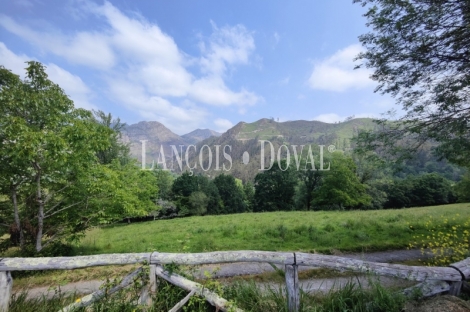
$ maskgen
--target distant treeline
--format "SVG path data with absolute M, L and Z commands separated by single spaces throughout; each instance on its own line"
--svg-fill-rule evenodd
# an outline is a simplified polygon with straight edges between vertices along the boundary
M 303 163 L 300 167 L 309 170 L 297 170 L 292 164 L 287 168 L 286 160 L 274 164 L 269 170 L 261 171 L 257 174 L 253 182 L 244 183 L 230 175 L 222 173 L 214 178 L 186 172 L 177 177 L 167 171 L 155 170 L 159 183 L 158 187 L 160 191 L 158 204 L 160 208 L 155 213 L 155 218 L 168 218 L 195 215 L 211 215 L 250 212 L 308 210 L 341 210 L 399 208 L 447 204 L 459 201 L 469 201 L 466 190 L 470 180 L 468 175 L 464 176 L 464 170 L 444 162 L 438 162 L 421 153 L 417 159 L 407 162 L 398 169 L 376 158 L 369 158 L 357 156 L 352 152 L 348 154 L 339 151 L 324 160 L 326 169 L 328 163 L 330 170 L 318 171 L 318 159 L 313 160 L 317 170 L 311 170 L 312 164 Z

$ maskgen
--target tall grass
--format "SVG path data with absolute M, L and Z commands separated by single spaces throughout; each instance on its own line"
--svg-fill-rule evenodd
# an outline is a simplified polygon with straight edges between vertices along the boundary
M 399 293 L 388 289 L 384 287 L 376 280 L 370 279 L 368 283 L 369 287 L 366 288 L 358 281 L 352 279 L 339 290 L 331 290 L 325 294 L 309 294 L 301 291 L 300 298 L 300 311 L 331 312 L 343 312 L 382 311 L 387 312 L 402 311 L 405 301 L 405 297 Z M 233 300 L 237 306 L 246 311 L 273 311 L 287 312 L 287 305 L 286 292 L 284 287 L 269 287 L 264 290 L 258 288 L 254 282 L 237 282 L 227 287 L 228 299 Z
M 359 282 L 352 280 L 339 290 L 332 290 L 325 294 L 309 294 L 301 291 L 300 298 L 300 312 L 310 311 L 315 312 L 350 312 L 381 311 L 388 312 L 401 311 L 406 299 L 398 293 L 384 288 L 376 281 L 370 281 L 368 288 L 363 287 Z M 275 287 L 260 288 L 252 281 L 238 281 L 230 285 L 224 287 L 223 292 L 225 298 L 231 302 L 233 307 L 237 307 L 249 312 L 287 312 L 287 298 L 285 288 L 281 286 Z M 122 291 L 112 296 L 108 296 L 93 305 L 85 311 L 101 312 L 132 312 L 145 311 L 152 312 L 169 310 L 186 295 L 185 291 L 166 282 L 162 281 L 159 285 L 157 293 L 152 297 L 153 303 L 151 307 L 137 304 L 132 291 Z M 14 296 L 10 306 L 10 312 L 42 312 L 58 310 L 74 301 L 75 295 L 66 296 L 59 294 L 50 299 L 44 297 L 27 300 L 26 293 L 22 293 L 17 296 Z M 217 310 L 202 299 L 196 296 L 189 301 L 182 311 L 208 312 Z M 86 309 L 82 308 L 75 311 L 84 311 Z

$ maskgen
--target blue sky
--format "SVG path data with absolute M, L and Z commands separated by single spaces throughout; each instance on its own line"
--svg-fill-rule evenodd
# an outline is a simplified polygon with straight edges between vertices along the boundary
M 372 71 L 366 69 L 354 70 L 353 58 L 362 50 L 357 37 L 368 31 L 363 13 L 366 9 L 348 0 L 247 1 L 193 0 L 112 1 L 17 0 L 3 2 L 0 17 L 0 64 L 23 76 L 26 60 L 37 60 L 46 65 L 49 78 L 59 84 L 74 101 L 76 106 L 91 109 L 101 109 L 129 124 L 144 120 L 161 122 L 177 134 L 183 134 L 198 128 L 208 128 L 223 132 L 240 121 L 251 122 L 267 117 L 277 118 L 281 121 L 304 119 L 330 122 L 343 121 L 347 116 L 376 117 L 393 107 L 393 99 L 373 92 L 376 83 L 368 78 Z

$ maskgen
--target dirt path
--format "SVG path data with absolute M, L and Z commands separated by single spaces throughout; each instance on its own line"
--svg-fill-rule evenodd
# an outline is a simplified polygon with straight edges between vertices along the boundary
M 204 272 L 209 272 L 213 277 L 218 278 L 259 274 L 267 272 L 273 272 L 274 268 L 269 263 L 226 263 L 228 264 L 210 265 L 204 265 L 195 268 L 194 275 L 197 278 L 204 278 Z M 420 250 L 396 250 L 392 251 L 374 252 L 365 254 L 359 253 L 339 254 L 339 256 L 368 261 L 379 262 L 399 262 L 422 259 L 429 257 L 423 256 Z M 69 293 L 88 294 L 99 289 L 103 282 L 98 280 L 93 280 L 89 281 L 81 281 L 61 286 L 32 288 L 28 290 L 28 297 L 33 298 L 45 295 L 50 298 L 59 290 L 63 293 Z M 337 278 L 310 279 L 301 281 L 301 286 L 304 290 L 313 291 L 323 291 L 331 289 L 333 287 L 340 287 L 350 280 L 349 278 L 341 277 Z M 403 282 L 395 279 L 382 277 L 381 282 L 388 286 L 396 285 Z M 264 284 L 260 283 L 262 287 L 272 286 L 277 287 L 277 284 L 269 283 Z M 357 280 L 365 285 L 367 282 L 362 276 Z M 298 270 L 305 270 L 312 269 L 312 267 L 305 267 L 301 266 Z

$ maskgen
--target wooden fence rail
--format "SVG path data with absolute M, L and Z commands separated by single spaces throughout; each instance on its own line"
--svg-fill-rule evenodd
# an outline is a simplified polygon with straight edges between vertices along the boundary
M 426 267 L 381 263 L 358 260 L 342 257 L 294 252 L 238 251 L 223 251 L 219 252 L 199 253 L 161 253 L 157 252 L 147 253 L 108 254 L 87 256 L 65 257 L 19 258 L 6 258 L 0 259 L 0 312 L 7 311 L 11 290 L 11 271 L 76 269 L 96 266 L 146 263 L 150 264 L 150 280 L 151 288 L 154 292 L 156 284 L 155 280 L 156 276 L 165 277 L 165 272 L 159 265 L 166 264 L 197 265 L 242 262 L 263 262 L 285 266 L 286 283 L 288 294 L 289 311 L 298 311 L 299 299 L 298 266 L 308 266 L 328 268 L 342 271 L 347 270 L 364 273 L 368 272 L 384 276 L 396 277 L 421 282 L 417 287 L 421 289 L 426 289 L 428 294 L 434 294 L 445 291 L 455 295 L 459 293 L 464 281 L 470 277 L 470 257 L 464 260 L 446 267 Z M 196 283 L 189 281 L 182 284 L 193 285 L 187 289 L 203 296 Z M 210 302 L 213 298 L 211 293 L 206 299 Z M 171 282 L 176 283 L 176 279 L 167 278 Z M 219 302 L 223 302 L 223 298 L 216 298 Z M 180 279 L 177 286 L 182 287 Z

